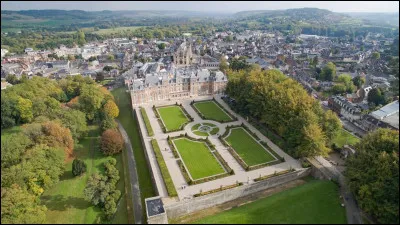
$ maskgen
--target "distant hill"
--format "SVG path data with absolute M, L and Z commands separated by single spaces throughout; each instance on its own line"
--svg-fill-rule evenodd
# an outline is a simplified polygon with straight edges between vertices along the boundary
M 365 20 L 366 23 L 369 23 L 373 25 L 384 25 L 388 26 L 399 27 L 399 12 L 391 13 L 378 13 L 360 12 L 354 12 L 350 13 L 343 13 L 353 17 Z

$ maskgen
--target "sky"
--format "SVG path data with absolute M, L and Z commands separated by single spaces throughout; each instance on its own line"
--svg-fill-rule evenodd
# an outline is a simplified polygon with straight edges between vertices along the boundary
M 313 8 L 327 9 L 334 12 L 399 12 L 399 1 L 267 1 L 218 1 L 214 2 L 198 1 L 182 1 L 180 2 L 174 1 L 95 1 L 91 2 L 87 1 L 75 1 L 71 2 L 65 1 L 42 1 L 1 1 L 2 10 L 18 10 L 41 9 L 83 10 L 88 11 L 117 10 L 174 10 L 226 12 L 234 12 L 252 10 L 270 10 L 296 8 L 312 7 Z

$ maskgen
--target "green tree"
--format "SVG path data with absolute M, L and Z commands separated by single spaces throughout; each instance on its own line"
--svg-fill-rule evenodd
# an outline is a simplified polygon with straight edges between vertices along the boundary
M 17 79 L 16 75 L 12 74 L 10 74 L 6 76 L 6 81 L 11 84 L 14 85 L 18 84 L 19 82 L 18 77 Z
M 74 159 L 72 165 L 72 173 L 74 176 L 78 176 L 86 172 L 87 167 L 86 163 L 82 160 L 78 159 Z
M 385 98 L 380 89 L 378 88 L 374 88 L 368 93 L 367 100 L 370 103 L 376 104 L 374 105 L 378 106 L 376 105 L 381 105 L 385 103 Z
M 113 120 L 115 119 L 113 118 L 107 114 L 106 115 L 105 113 L 104 118 L 101 123 L 101 127 L 102 131 L 104 131 L 110 129 L 115 129 L 117 127 L 117 123 Z
M 89 120 L 93 120 L 98 112 L 102 105 L 102 101 L 104 96 L 101 92 L 96 86 L 90 85 L 84 85 L 81 90 L 81 94 L 79 97 L 79 104 L 83 112 L 85 112 L 87 117 Z
M 362 87 L 365 83 L 366 82 L 365 78 L 360 76 L 357 76 L 352 79 L 354 85 L 357 86 L 358 89 Z
M 16 184 L 15 184 L 10 187 L 4 188 L 2 186 L 1 205 L 1 224 L 41 224 L 45 223 L 47 207 L 40 205 L 40 201 L 38 197 L 30 193 Z
M 371 56 L 372 58 L 376 60 L 380 59 L 380 53 L 378 52 L 373 52 Z
M 336 67 L 334 63 L 330 62 L 328 62 L 326 66 L 322 69 L 321 76 L 321 80 L 329 81 L 333 81 L 335 79 L 336 75 Z
M 331 89 L 334 94 L 343 94 L 347 92 L 347 90 L 346 85 L 342 84 L 336 84 L 331 88 L 333 89 Z
M 357 153 L 349 158 L 346 162 L 347 167 L 345 175 L 350 188 L 355 195 L 358 203 L 364 211 L 375 218 L 378 223 L 387 224 L 399 224 L 399 136 L 399 132 L 387 129 L 379 129 L 370 133 L 366 136 L 356 145 Z
M 114 61 L 115 60 L 115 56 L 110 54 L 110 56 L 109 54 L 107 58 L 109 59 L 107 60 Z
M 14 133 L 9 136 L 1 139 L 1 168 L 6 168 L 19 163 L 21 160 L 22 156 L 26 151 L 26 149 L 32 145 L 32 142 L 28 137 L 21 133 Z
M 80 29 L 77 33 L 77 41 L 79 46 L 83 46 L 86 42 L 85 37 L 85 33 L 81 30 Z
M 73 139 L 76 141 L 86 135 L 88 130 L 85 114 L 85 113 L 82 112 L 78 110 L 73 109 L 69 109 L 67 110 L 63 110 L 59 112 L 56 116 L 61 121 L 62 125 L 70 130 Z
M 226 73 L 226 72 L 229 67 L 226 59 L 224 56 L 221 56 L 219 65 L 219 69 L 223 72 Z
M 32 104 L 31 100 L 20 97 L 18 99 L 17 105 L 16 107 L 20 115 L 22 122 L 30 122 L 33 118 Z
M 165 49 L 166 45 L 165 43 L 161 43 L 157 45 L 158 48 L 162 50 Z

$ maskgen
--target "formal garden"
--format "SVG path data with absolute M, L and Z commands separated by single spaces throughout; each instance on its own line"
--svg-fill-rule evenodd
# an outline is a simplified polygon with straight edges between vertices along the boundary
M 154 112 L 157 117 L 158 119 L 159 117 L 160 124 L 163 130 L 163 132 L 170 132 L 182 130 L 186 124 L 192 120 L 188 113 L 186 112 L 182 106 L 176 104 L 176 105 L 167 106 L 159 107 L 153 107 Z
M 214 100 L 207 100 L 206 101 L 202 101 L 194 102 L 194 100 L 191 104 L 194 109 L 199 115 L 202 119 L 211 120 L 213 120 L 222 123 L 227 122 L 231 122 L 237 119 L 232 115 L 231 115 L 225 110 Z
M 215 125 L 210 123 L 199 123 L 192 126 L 191 131 L 195 134 L 199 136 L 205 136 L 214 135 L 218 133 L 219 132 L 219 128 Z

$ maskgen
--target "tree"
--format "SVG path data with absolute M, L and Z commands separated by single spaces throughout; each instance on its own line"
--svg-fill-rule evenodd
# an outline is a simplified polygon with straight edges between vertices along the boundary
M 374 60 L 376 60 L 380 59 L 380 53 L 378 52 L 373 52 L 371 56 Z
M 110 54 L 109 56 L 108 54 L 108 60 L 113 61 L 115 60 L 115 56 Z
M 336 67 L 334 63 L 330 62 L 328 62 L 326 66 L 322 69 L 321 76 L 321 80 L 329 81 L 333 81 L 336 76 Z
M 113 100 L 108 100 L 104 106 L 103 108 L 105 113 L 111 117 L 114 118 L 118 117 L 119 113 L 119 109 L 118 107 Z
M 95 81 L 98 82 L 100 82 L 104 80 L 104 73 L 102 72 L 97 72 L 96 75 Z M 106 67 L 104 67 L 103 69 L 104 71 Z
M 6 128 L 11 127 L 15 125 L 15 121 L 17 112 L 16 105 L 17 100 L 14 99 L 16 98 L 11 98 L 2 93 L 1 96 L 1 128 Z
M 83 160 L 78 159 L 74 159 L 72 165 L 72 173 L 74 176 L 78 176 L 86 172 L 87 165 L 86 164 Z
M 161 43 L 157 45 L 158 48 L 162 50 L 165 49 L 166 45 L 165 43 Z
M 102 101 L 104 96 L 97 86 L 89 85 L 84 85 L 81 90 L 81 94 L 79 97 L 79 104 L 82 111 L 86 113 L 86 115 L 89 120 L 93 120 L 98 112 L 102 105 Z
M 22 157 L 22 156 L 26 151 L 26 149 L 32 145 L 32 141 L 25 135 L 21 133 L 14 133 L 9 136 L 1 139 L 1 168 L 6 168 L 19 163 Z
M 220 60 L 219 69 L 224 73 L 226 73 L 227 69 L 229 68 L 226 58 L 223 56 L 221 56 Z
M 32 106 L 32 102 L 31 100 L 20 97 L 19 96 L 16 108 L 18 111 L 20 115 L 22 122 L 29 122 L 31 121 L 33 117 Z
M 77 33 L 77 39 L 78 39 L 77 41 L 79 46 L 83 46 L 86 42 L 85 37 L 85 33 L 81 30 L 80 29 Z
M 73 55 L 68 55 L 68 60 L 72 61 L 75 60 L 75 56 Z
M 121 152 L 124 146 L 124 142 L 122 137 L 119 131 L 118 131 L 110 129 L 105 131 L 104 131 L 101 138 L 101 149 L 105 155 L 112 155 Z
M 16 184 L 14 184 L 10 187 L 2 187 L 1 200 L 1 224 L 41 224 L 45 223 L 47 207 L 40 205 L 40 201 L 38 197 L 30 193 Z
M 385 98 L 380 89 L 378 88 L 374 88 L 368 93 L 367 100 L 370 103 L 376 104 L 374 105 L 378 106 L 376 105 L 381 105 L 385 103 Z
M 107 114 L 106 115 L 105 113 L 104 118 L 101 123 L 101 127 L 102 131 L 104 131 L 110 129 L 115 129 L 117 126 L 117 124 L 112 117 Z
M 378 223 L 387 224 L 399 224 L 399 136 L 399 132 L 387 129 L 379 129 L 370 133 L 366 136 L 356 145 L 357 153 L 346 160 L 346 179 L 351 191 L 355 194 L 358 203 L 363 210 L 377 220 Z
M 346 93 L 347 88 L 346 87 L 344 84 L 336 84 L 331 88 L 333 89 L 331 89 L 334 94 L 342 94 Z
M 352 81 L 355 86 L 357 86 L 358 90 L 360 88 L 365 84 L 366 80 L 365 78 L 360 76 L 357 76 L 353 78 Z
M 88 130 L 85 114 L 85 113 L 82 112 L 78 110 L 73 109 L 69 109 L 67 110 L 63 110 L 59 112 L 56 116 L 61 121 L 62 125 L 70 130 L 73 139 L 76 141 L 86 135 Z
M 357 88 L 353 85 L 352 78 L 349 74 L 341 74 L 338 78 L 338 82 L 339 82 L 345 85 L 346 89 L 345 91 L 348 93 L 353 93 L 356 89 Z
M 6 81 L 11 84 L 14 85 L 18 84 L 19 82 L 18 77 L 17 79 L 16 75 L 12 74 L 10 74 L 6 76 Z

